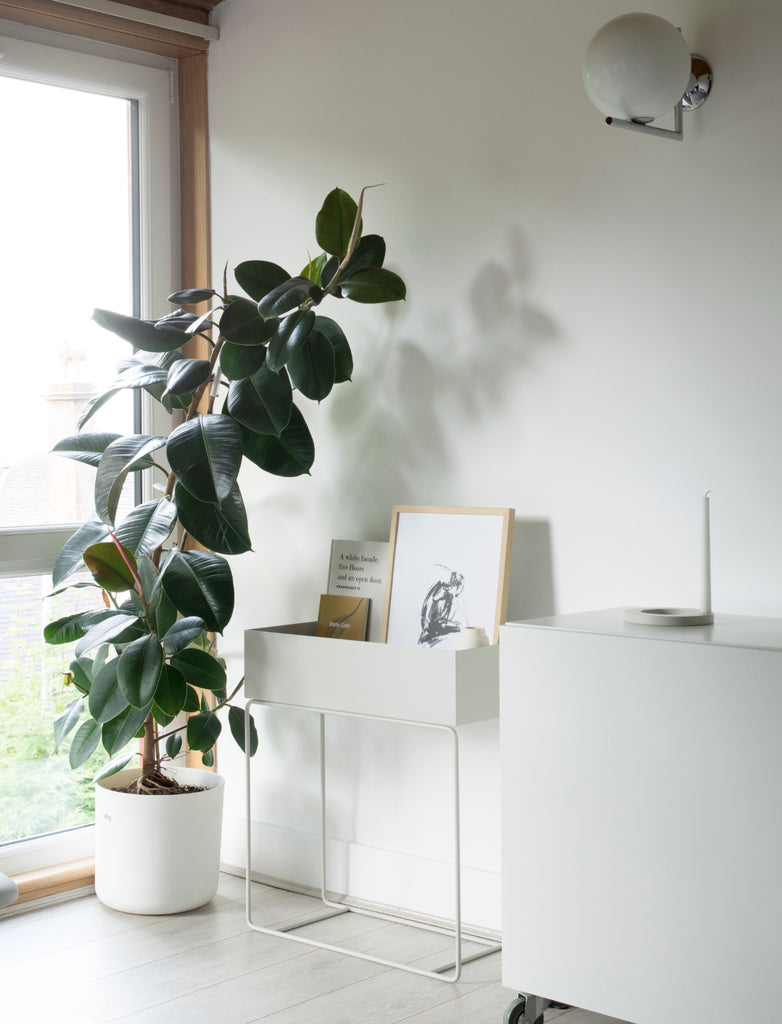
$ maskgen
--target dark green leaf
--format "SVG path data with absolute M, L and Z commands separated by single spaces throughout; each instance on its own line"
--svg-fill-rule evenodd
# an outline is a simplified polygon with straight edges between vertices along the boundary
M 120 610 L 137 616 L 136 621 L 129 625 L 117 635 L 112 638 L 111 643 L 114 647 L 124 646 L 146 634 L 148 630 L 143 620 L 141 606 L 140 602 L 137 600 L 133 602 L 125 602 L 120 606 Z M 114 614 L 109 611 L 109 615 Z
M 138 558 L 150 554 L 168 538 L 176 525 L 177 512 L 176 505 L 170 500 L 164 497 L 140 505 L 131 510 L 116 530 L 115 534 L 120 543 Z
M 357 272 L 349 280 L 339 281 L 343 296 L 361 303 L 380 303 L 405 299 L 406 293 L 406 286 L 400 277 L 391 271 L 384 268 L 368 267 Z
M 193 687 L 188 685 L 185 704 L 183 709 L 185 713 L 192 714 L 190 713 L 198 712 L 201 706 L 199 695 L 197 691 Z
M 178 756 L 182 746 L 182 737 L 180 733 L 173 733 L 167 737 L 165 745 L 166 753 L 169 758 L 173 760 Z
M 83 638 L 77 642 L 75 652 L 78 658 L 99 645 L 107 642 L 121 635 L 124 631 L 138 622 L 138 616 L 122 612 L 115 612 L 110 614 L 87 632 Z
M 209 768 L 214 767 L 215 759 L 214 749 L 213 747 L 208 750 L 203 752 L 201 757 L 204 767 Z
M 204 620 L 207 630 L 214 632 L 222 632 L 232 616 L 234 604 L 234 586 L 230 567 L 223 557 L 209 552 L 188 551 L 176 553 L 168 560 L 163 578 L 163 585 L 168 596 L 183 616 L 198 616 Z
M 381 236 L 372 234 L 362 237 L 358 243 L 340 278 L 341 283 L 358 271 L 370 267 L 382 267 L 386 253 L 386 245 L 384 240 Z
M 321 273 L 320 283 L 322 287 L 326 288 L 332 280 L 338 269 L 341 261 L 336 256 L 332 256 L 324 263 Z M 335 291 L 330 294 L 336 294 Z
M 217 715 L 210 711 L 202 711 L 188 718 L 187 727 L 187 739 L 188 745 L 191 750 L 207 751 L 213 746 L 219 736 L 222 727 Z
M 117 619 L 118 614 L 133 615 L 138 615 L 137 609 L 103 607 L 98 610 L 83 613 L 83 622 L 88 629 L 92 629 L 96 625 L 105 621 Z
M 240 263 L 234 270 L 234 275 L 240 286 L 256 303 L 272 290 L 289 279 L 290 275 L 281 267 L 273 263 L 266 261 L 253 260 Z
M 186 333 L 190 333 L 192 326 L 199 318 L 193 313 L 180 308 L 155 321 L 155 327 L 158 329 L 165 328 L 174 329 Z
M 139 319 L 101 309 L 94 309 L 93 320 L 101 326 L 141 350 L 156 352 L 170 351 L 179 347 L 182 341 L 181 332 L 156 328 L 153 322 Z
M 178 612 L 161 586 L 158 591 L 158 595 L 153 607 L 153 613 L 155 621 L 155 628 L 156 634 L 160 637 L 164 636 L 177 620 Z
M 180 349 L 167 352 L 155 353 L 135 353 L 128 357 L 117 361 L 116 368 L 120 378 L 155 371 L 162 371 L 167 374 L 169 367 L 179 360 L 185 357 Z
M 128 360 L 123 363 L 124 368 L 121 377 L 100 395 L 88 402 L 82 411 L 77 422 L 77 429 L 81 429 L 95 413 L 115 395 L 126 389 L 144 389 L 159 401 L 164 388 L 167 377 L 167 370 L 158 367 L 141 364 L 135 360 Z M 178 351 L 175 353 L 176 359 L 181 359 L 182 355 Z
M 122 750 L 141 730 L 151 709 L 151 704 L 144 708 L 129 707 L 119 715 L 102 726 L 101 739 L 105 750 L 111 756 Z
M 146 389 L 153 385 L 163 384 L 167 379 L 167 371 L 154 365 L 136 363 L 130 365 L 122 371 L 119 378 L 115 384 L 123 389 Z M 182 361 L 181 357 L 175 361 Z
M 211 329 L 214 325 L 214 318 L 216 313 L 224 307 L 217 307 L 208 310 L 195 318 L 188 328 L 187 333 L 191 335 L 200 334 L 211 342 Z
M 101 456 L 109 444 L 118 439 L 121 435 L 114 433 L 80 433 L 62 439 L 53 447 L 52 451 L 65 457 L 79 461 L 97 468 Z
M 115 384 L 100 395 L 90 400 L 81 411 L 77 421 L 77 428 L 80 430 L 94 414 L 98 412 L 107 401 L 116 394 L 124 390 L 124 384 Z
M 118 636 L 113 639 L 112 643 L 117 650 L 147 635 L 148 631 L 147 625 L 140 620 L 137 623 L 129 627 Z
M 255 374 L 245 379 L 232 382 L 229 387 L 227 406 L 229 412 L 238 422 L 257 433 L 279 435 L 285 427 L 290 419 L 292 405 L 292 392 L 289 378 L 286 371 L 272 373 L 265 364 Z
M 313 331 L 293 355 L 289 358 L 288 369 L 292 384 L 307 398 L 317 401 L 325 399 L 331 391 L 335 381 L 335 358 L 334 349 L 329 339 L 319 332 Z
M 300 310 L 286 317 L 281 321 L 275 334 L 269 342 L 266 365 L 270 371 L 277 372 L 292 358 L 306 341 L 313 328 L 316 318 L 313 310 Z
M 69 703 L 60 715 L 55 719 L 54 726 L 55 750 L 59 750 L 64 739 L 76 725 L 84 710 L 83 698 L 79 697 Z
M 149 606 L 154 611 L 158 605 L 164 592 L 161 584 L 159 571 L 148 556 L 143 555 L 138 558 L 136 567 L 145 599 Z
M 75 571 L 83 566 L 83 552 L 90 546 L 103 540 L 109 535 L 105 524 L 95 521 L 89 521 L 79 528 L 64 545 L 56 559 L 52 575 L 53 586 L 57 587 Z
M 226 685 L 226 672 L 222 665 L 210 654 L 197 648 L 187 648 L 174 655 L 171 659 L 171 664 L 181 672 L 189 684 L 200 689 L 213 690 L 218 690 Z
M 104 589 L 112 593 L 122 592 L 133 589 L 135 585 L 135 578 L 122 555 L 113 541 L 105 541 L 91 546 L 85 550 L 83 557 L 85 564 L 96 582 Z M 129 551 L 125 550 L 125 555 L 135 569 L 135 559 Z
M 192 403 L 192 394 L 165 394 L 161 391 L 161 398 L 158 399 L 167 413 L 186 412 L 190 407 Z M 152 396 L 157 398 L 157 394 Z
M 230 380 L 240 380 L 250 376 L 259 370 L 265 361 L 267 352 L 265 345 L 249 346 L 241 346 L 225 341 L 220 351 L 220 365 L 223 375 Z
M 235 345 L 248 346 L 256 346 L 261 345 L 275 332 L 277 325 L 276 318 L 265 319 L 261 316 L 257 307 L 253 302 L 243 298 L 239 298 L 232 301 L 224 310 L 220 322 L 220 334 Z
M 168 296 L 168 301 L 175 304 L 182 305 L 195 305 L 212 298 L 217 293 L 212 289 L 187 289 L 176 292 Z
M 202 501 L 219 503 L 232 492 L 240 469 L 242 456 L 242 438 L 240 426 L 232 417 L 220 415 L 201 415 L 180 425 L 171 434 L 168 440 L 166 451 L 171 468 L 183 485 L 189 492 Z
M 120 438 L 109 445 L 102 456 L 96 472 L 95 489 L 95 506 L 98 517 L 109 525 L 113 524 L 124 483 L 129 472 L 139 468 L 139 461 L 165 444 L 165 438 L 141 434 Z
M 91 716 L 100 724 L 104 724 L 117 716 L 127 708 L 129 703 L 119 688 L 117 676 L 118 666 L 118 659 L 114 658 L 106 663 L 94 679 L 89 696 L 88 705 Z
M 144 596 L 153 614 L 155 631 L 158 636 L 162 637 L 175 622 L 177 618 L 177 611 L 165 593 L 161 583 L 160 574 L 151 560 L 148 556 L 141 556 L 138 561 L 137 569 Z
M 176 362 L 168 371 L 166 390 L 164 394 L 182 395 L 192 393 L 209 378 L 212 370 L 210 361 L 205 359 L 189 359 L 185 358 Z
M 237 744 L 243 752 L 247 752 L 245 742 L 245 716 L 248 715 L 249 719 L 250 756 L 254 756 L 258 748 L 258 733 L 252 716 L 245 710 L 231 706 L 228 711 L 229 725 L 232 734 Z
M 81 725 L 73 738 L 69 751 L 69 763 L 71 768 L 75 769 L 81 767 L 89 758 L 97 747 L 100 740 L 100 725 L 90 717 Z
M 335 255 L 341 259 L 346 255 L 357 212 L 357 205 L 347 192 L 336 187 L 326 198 L 323 205 L 316 218 L 316 238 L 319 246 L 328 253 Z
M 164 665 L 155 695 L 155 701 L 158 707 L 173 718 L 182 711 L 187 697 L 187 683 L 181 671 L 177 667 L 170 665 Z
M 101 663 L 99 667 L 95 666 L 92 659 L 81 657 L 72 661 L 69 666 L 69 671 L 73 679 L 73 685 L 83 693 L 88 692 L 91 687 L 93 675 L 102 667 L 104 659 L 101 658 Z
M 335 366 L 335 383 L 341 383 L 351 379 L 353 370 L 353 358 L 348 342 L 341 328 L 336 322 L 329 318 L 321 316 L 317 316 L 315 321 L 314 330 L 325 336 L 331 343 L 334 350 Z
M 244 456 L 267 472 L 284 477 L 292 477 L 309 473 L 314 461 L 314 442 L 303 416 L 295 404 L 291 411 L 290 421 L 279 437 L 272 435 L 260 435 L 243 428 L 244 446 Z
M 173 721 L 176 716 L 165 712 L 157 703 L 153 703 L 151 713 L 156 722 L 161 726 L 166 727 Z
M 182 526 L 204 547 L 222 554 L 240 554 L 250 550 L 252 546 L 248 530 L 247 515 L 239 487 L 236 484 L 230 494 L 220 503 L 202 502 L 190 493 L 182 484 L 178 483 L 175 488 L 174 497 Z
M 113 759 L 98 772 L 93 781 L 96 782 L 100 780 L 111 776 L 124 768 L 136 755 L 136 751 L 131 750 Z
M 46 625 L 43 632 L 44 639 L 47 644 L 54 645 L 72 643 L 85 635 L 85 628 L 83 624 L 84 613 L 81 612 L 62 617 Z
M 281 316 L 309 301 L 317 304 L 323 297 L 322 289 L 312 281 L 305 277 L 294 277 L 275 288 L 271 291 L 258 302 L 257 311 L 266 320 Z
M 159 640 L 153 634 L 148 634 L 128 644 L 118 659 L 117 676 L 119 687 L 127 702 L 135 708 L 141 708 L 149 704 L 155 698 L 156 690 L 162 671 L 164 656 Z
M 302 270 L 301 276 L 307 278 L 317 284 L 322 286 L 322 277 L 324 268 L 329 264 L 331 258 L 328 254 L 324 252 L 310 261 Z
M 163 637 L 163 641 L 166 653 L 171 655 L 181 651 L 205 632 L 205 622 L 198 616 L 188 616 L 175 622 Z

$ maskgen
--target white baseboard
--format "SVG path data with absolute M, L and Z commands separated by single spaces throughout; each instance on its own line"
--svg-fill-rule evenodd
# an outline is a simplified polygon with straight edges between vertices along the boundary
M 399 851 L 378 848 L 329 837 L 327 846 L 329 892 L 346 895 L 343 899 L 358 907 L 380 910 L 393 916 L 423 922 L 436 922 L 438 926 L 452 927 L 455 913 L 455 880 L 452 864 Z M 308 894 L 320 894 L 320 835 L 257 821 L 253 826 L 253 858 L 251 869 L 253 879 Z M 461 898 L 463 929 L 471 934 L 493 938 L 501 933 L 500 890 L 500 873 L 461 864 Z M 224 819 L 222 858 L 227 870 L 244 876 L 246 840 L 244 819 L 227 815 Z

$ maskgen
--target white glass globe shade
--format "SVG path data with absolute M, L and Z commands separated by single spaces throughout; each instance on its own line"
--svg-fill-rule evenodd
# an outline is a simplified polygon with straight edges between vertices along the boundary
M 670 111 L 682 97 L 689 83 L 691 62 L 688 45 L 678 30 L 671 24 L 657 15 L 634 13 L 619 17 L 609 22 L 598 31 L 589 45 L 584 63 L 583 76 L 586 91 L 593 104 L 606 115 L 626 120 L 650 121 Z

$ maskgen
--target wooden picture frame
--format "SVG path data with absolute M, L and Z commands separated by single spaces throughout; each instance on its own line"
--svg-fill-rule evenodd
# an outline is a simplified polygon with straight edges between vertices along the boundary
M 473 508 L 393 505 L 389 551 L 388 572 L 381 640 L 390 644 L 455 649 L 461 646 L 460 631 L 466 625 L 484 627 L 491 644 L 499 641 L 499 626 L 506 620 L 514 513 L 512 508 Z

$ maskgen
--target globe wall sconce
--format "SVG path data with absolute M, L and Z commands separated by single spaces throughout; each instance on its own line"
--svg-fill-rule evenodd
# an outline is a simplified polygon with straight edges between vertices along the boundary
M 679 140 L 683 138 L 682 111 L 698 108 L 709 95 L 713 78 L 711 67 L 703 57 L 689 52 L 689 47 L 678 29 L 661 17 L 645 13 L 630 13 L 610 21 L 595 34 L 588 47 L 583 69 L 584 85 L 590 100 L 605 115 L 607 124 L 632 130 Z M 662 129 L 648 123 L 674 110 L 674 130 Z

